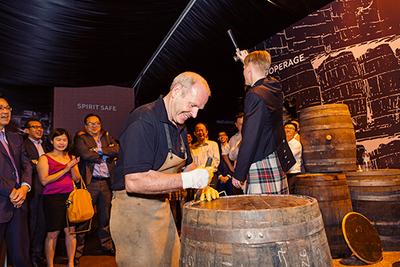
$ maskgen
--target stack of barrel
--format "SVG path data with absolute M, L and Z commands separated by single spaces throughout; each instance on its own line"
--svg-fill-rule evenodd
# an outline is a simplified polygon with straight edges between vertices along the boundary
M 354 128 L 348 107 L 344 104 L 327 104 L 303 109 L 300 113 L 301 141 L 303 148 L 303 162 L 307 173 L 296 176 L 295 193 L 315 197 L 318 201 L 324 221 L 326 233 L 333 258 L 349 256 L 350 252 L 345 242 L 341 229 L 341 222 L 345 214 L 353 210 L 361 213 L 371 220 L 378 230 L 385 250 L 399 249 L 400 243 L 400 170 L 381 170 L 357 172 L 356 157 L 356 141 Z

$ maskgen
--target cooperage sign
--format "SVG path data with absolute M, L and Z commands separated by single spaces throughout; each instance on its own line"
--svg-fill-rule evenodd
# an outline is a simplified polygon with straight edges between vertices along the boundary
M 302 54 L 295 56 L 295 57 L 281 62 L 273 65 L 271 67 L 269 70 L 269 74 L 272 74 L 279 70 L 280 71 L 304 61 L 305 61 L 305 59 L 304 54 Z

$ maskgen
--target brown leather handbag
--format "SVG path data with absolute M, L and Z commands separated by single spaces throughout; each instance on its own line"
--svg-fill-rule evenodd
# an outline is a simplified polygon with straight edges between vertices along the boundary
M 92 202 L 92 198 L 90 193 L 87 189 L 83 179 L 81 179 L 80 186 L 82 188 L 77 188 L 74 182 L 74 190 L 70 193 L 68 198 L 66 202 L 67 208 L 67 215 L 66 213 L 67 221 L 67 225 L 69 228 L 69 223 L 79 223 L 91 220 L 94 215 L 94 210 Z M 85 230 L 89 232 L 91 223 L 89 225 L 89 229 Z

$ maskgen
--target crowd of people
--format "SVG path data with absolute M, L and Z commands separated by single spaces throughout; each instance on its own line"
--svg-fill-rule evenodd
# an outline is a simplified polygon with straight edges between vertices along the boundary
M 6 258 L 14 267 L 39 266 L 53 266 L 58 235 L 63 231 L 69 266 L 77 266 L 84 251 L 87 223 L 71 224 L 66 219 L 66 201 L 75 184 L 84 182 L 91 195 L 97 213 L 98 223 L 97 233 L 104 255 L 116 255 L 117 266 L 179 266 L 180 241 L 175 221 L 170 208 L 171 193 L 185 191 L 185 201 L 193 200 L 198 189 L 213 195 L 208 200 L 216 198 L 215 190 L 229 195 L 244 194 L 288 194 L 293 174 L 301 172 L 301 145 L 298 133 L 299 127 L 295 120 L 282 124 L 283 94 L 279 81 L 265 75 L 272 61 L 267 51 L 238 51 L 237 55 L 244 64 L 243 76 L 249 88 L 246 92 L 243 113 L 238 113 L 234 121 L 238 132 L 229 138 L 225 131 L 218 132 L 218 143 L 209 139 L 207 123 L 203 122 L 196 124 L 193 134 L 188 133 L 185 123 L 189 118 L 196 118 L 199 111 L 204 109 L 211 94 L 207 81 L 195 72 L 184 72 L 175 77 L 167 95 L 136 109 L 130 113 L 118 141 L 105 130 L 99 115 L 89 114 L 83 118 L 83 127 L 72 139 L 67 130 L 60 128 L 54 129 L 49 136 L 49 143 L 44 142 L 43 127 L 39 118 L 29 119 L 24 128 L 25 138 L 7 128 L 11 119 L 11 105 L 5 97 L 0 98 L 0 267 Z

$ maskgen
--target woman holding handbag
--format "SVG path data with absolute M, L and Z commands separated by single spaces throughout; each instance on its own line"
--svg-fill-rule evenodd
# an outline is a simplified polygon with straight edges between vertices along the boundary
M 54 266 L 54 259 L 57 237 L 62 229 L 65 233 L 65 242 L 68 259 L 68 267 L 74 267 L 74 257 L 76 246 L 75 226 L 67 227 L 66 214 L 66 201 L 69 195 L 74 189 L 73 181 L 80 181 L 81 177 L 78 168 L 79 159 L 69 154 L 68 150 L 70 142 L 70 138 L 69 134 L 65 129 L 57 128 L 50 134 L 50 141 L 53 146 L 53 150 L 41 156 L 38 161 L 37 169 L 40 180 L 44 187 L 43 192 L 43 198 L 47 235 L 45 241 L 45 252 L 48 267 Z

